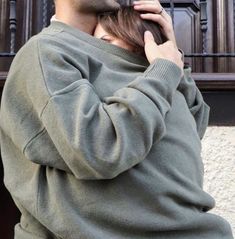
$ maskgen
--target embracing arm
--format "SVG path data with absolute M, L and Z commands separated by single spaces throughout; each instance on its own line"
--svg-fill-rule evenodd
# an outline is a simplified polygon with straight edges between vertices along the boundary
M 149 152 L 153 144 L 158 141 L 164 136 L 166 131 L 165 120 L 166 113 L 170 110 L 172 102 L 172 97 L 180 81 L 181 69 L 175 64 L 167 60 L 160 59 L 155 61 L 142 75 L 138 77 L 127 86 L 118 90 L 111 96 L 101 100 L 97 94 L 94 87 L 88 80 L 83 78 L 79 70 L 72 65 L 71 62 L 65 60 L 69 58 L 61 52 L 53 51 L 53 47 L 50 48 L 51 54 L 41 54 L 41 60 L 38 66 L 41 66 L 41 70 L 35 79 L 47 82 L 52 81 L 56 82 L 61 79 L 61 73 L 63 73 L 63 78 L 73 82 L 68 85 L 61 90 L 53 92 L 48 96 L 48 101 L 43 109 L 39 114 L 46 131 L 60 155 L 57 159 L 59 161 L 60 169 L 64 168 L 69 169 L 78 179 L 106 179 L 113 178 L 137 164 L 143 160 Z M 36 95 L 33 84 L 31 81 L 32 86 L 29 92 L 32 102 L 36 101 Z M 37 163 L 53 167 L 50 162 L 42 158 Z
M 191 75 L 191 67 L 186 67 L 184 70 L 184 75 L 181 79 L 180 83 L 177 89 L 179 91 L 184 95 L 186 101 L 190 111 L 192 114 L 195 120 L 197 127 L 198 134 L 200 138 L 201 139 L 202 139 L 205 133 L 209 120 L 210 107 L 206 104 L 201 93 Z
M 208 124 L 210 107 L 204 102 L 202 95 L 200 92 L 191 76 L 191 68 L 184 69 L 184 75 L 181 80 L 178 90 L 183 94 L 185 98 L 189 108 L 196 121 L 198 134 L 201 140 L 203 137 Z M 138 11 L 145 11 L 146 13 L 140 15 L 143 19 L 152 21 L 158 23 L 162 27 L 163 33 L 167 38 L 173 42 L 176 48 L 178 48 L 173 27 L 171 16 L 167 12 L 162 10 L 162 7 L 159 0 L 150 3 L 147 0 L 146 2 L 142 1 L 136 2 L 134 3 L 135 7 L 134 8 Z M 179 49 L 183 58 L 183 51 Z M 163 12 L 160 14 L 155 14 L 161 11 Z

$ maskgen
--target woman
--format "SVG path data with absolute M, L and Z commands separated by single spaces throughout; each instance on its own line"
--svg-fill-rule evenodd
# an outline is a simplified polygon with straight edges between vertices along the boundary
M 128 6 L 122 8 L 118 11 L 114 13 L 111 13 L 99 15 L 99 22 L 95 31 L 94 36 L 112 44 L 116 45 L 136 53 L 145 56 L 144 45 L 145 45 L 144 40 L 144 32 L 148 30 L 151 31 L 157 44 L 161 44 L 166 41 L 166 37 L 161 32 L 159 24 L 152 21 L 143 21 L 140 16 L 139 12 L 137 12 L 132 6 Z
M 173 32 L 171 17 L 165 12 L 163 8 L 160 10 L 160 14 L 156 12 L 158 12 L 159 7 L 156 1 L 135 1 L 132 6 L 122 3 L 124 5 L 119 11 L 115 12 L 111 12 L 100 14 L 98 17 L 98 23 L 94 33 L 94 36 L 112 44 L 123 48 L 131 51 L 140 55 L 145 56 L 145 50 L 144 33 L 149 30 L 152 34 L 154 39 L 157 44 L 163 44 L 168 39 L 174 42 L 176 47 L 176 41 Z M 167 36 L 164 35 L 163 32 L 168 32 Z M 162 29 L 162 27 L 171 29 L 170 30 Z M 145 11 L 149 11 L 149 13 L 143 12 Z M 141 12 L 135 11 L 137 10 Z

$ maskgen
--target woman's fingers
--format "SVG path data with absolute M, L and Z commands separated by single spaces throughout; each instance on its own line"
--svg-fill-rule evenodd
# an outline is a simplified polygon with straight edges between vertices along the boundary
M 160 2 L 157 0 L 151 0 L 153 1 L 147 0 L 143 0 L 141 1 L 134 1 L 133 3 L 134 5 L 145 4 L 157 4 L 157 5 L 161 6 Z
M 147 20 L 149 20 L 157 23 L 162 27 L 164 35 L 170 40 L 174 43 L 176 47 L 177 45 L 173 28 L 172 23 L 168 21 L 161 15 L 150 13 L 145 13 L 147 14 L 142 14 L 140 15 L 142 19 Z
M 142 4 L 134 5 L 134 9 L 136 10 L 147 11 L 147 12 L 160 13 L 162 9 L 163 8 L 155 3 L 154 4 L 152 3 L 149 4 L 145 3 L 146 4 Z
M 150 20 L 155 22 L 159 24 L 164 30 L 168 30 L 168 31 L 172 29 L 172 25 L 162 16 L 157 14 L 150 13 L 146 13 L 144 14 L 140 14 L 141 18 L 146 20 Z
M 149 13 L 145 13 L 147 14 L 140 14 L 141 18 L 146 20 L 150 20 L 159 24 L 164 30 L 167 33 L 172 31 L 172 27 L 171 23 L 168 22 L 163 16 L 155 14 Z
M 145 0 L 142 0 L 138 1 L 134 1 L 134 9 L 138 11 L 144 12 L 148 12 L 144 14 L 141 14 L 141 18 L 145 20 L 150 20 L 157 23 L 161 26 L 163 30 L 163 34 L 171 41 L 177 46 L 176 40 L 173 27 L 172 19 L 170 15 L 164 10 L 162 11 L 163 8 L 162 7 L 159 1 L 160 0 L 151 0 L 153 1 Z
M 165 59 L 171 61 L 177 65 L 181 70 L 181 74 L 183 74 L 183 62 L 181 58 L 182 56 L 181 54 L 175 46 L 173 42 L 172 41 L 168 41 L 162 44 L 158 45 L 157 45 L 151 32 L 147 31 L 146 31 L 144 35 L 145 45 L 145 51 L 146 57 L 151 65 L 156 59 L 160 58 Z
M 139 1 L 135 4 L 134 5 L 134 9 L 138 11 L 144 11 L 152 13 L 155 13 L 163 16 L 168 21 L 172 23 L 172 20 L 170 15 L 165 11 L 162 7 L 160 3 L 158 4 L 157 0 L 153 1 Z M 163 11 L 161 10 L 163 9 Z
M 157 46 L 157 44 L 154 39 L 153 35 L 150 31 L 146 31 L 144 34 L 144 38 L 145 44 L 148 44 L 154 42 L 154 44 L 156 44 Z

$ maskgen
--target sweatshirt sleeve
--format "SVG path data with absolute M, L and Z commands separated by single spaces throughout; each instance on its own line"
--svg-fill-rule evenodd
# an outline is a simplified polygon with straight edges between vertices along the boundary
M 191 75 L 191 67 L 188 67 L 184 69 L 184 76 L 182 77 L 178 87 L 177 90 L 181 92 L 184 96 L 190 111 L 194 118 L 197 126 L 198 136 L 199 134 L 200 139 L 202 139 L 204 135 L 208 125 L 209 119 L 210 108 L 205 102 L 201 93 Z
M 64 162 L 55 162 L 56 165 L 65 163 L 67 168 L 79 179 L 110 179 L 129 169 L 144 160 L 154 143 L 159 142 L 166 132 L 165 119 L 166 114 L 170 110 L 172 102 L 172 97 L 180 81 L 181 70 L 177 65 L 169 61 L 160 59 L 151 64 L 145 72 L 125 87 L 118 90 L 112 95 L 101 100 L 97 94 L 95 89 L 88 79 L 83 78 L 81 72 L 77 69 L 64 57 L 56 57 L 55 53 L 46 55 L 54 59 L 45 59 L 40 62 L 42 78 L 45 82 L 52 81 L 57 81 L 58 72 L 63 75 L 64 80 L 74 78 L 74 81 L 61 90 L 53 92 L 50 96 L 48 101 L 40 115 L 41 119 L 46 131 L 60 155 L 56 160 L 63 160 Z M 38 163 L 53 167 L 50 162 L 36 162 Z M 112 80 L 110 74 L 108 80 Z

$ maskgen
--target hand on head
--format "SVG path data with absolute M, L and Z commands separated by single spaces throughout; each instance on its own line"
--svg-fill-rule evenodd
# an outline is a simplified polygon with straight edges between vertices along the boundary
M 169 60 L 173 62 L 179 66 L 183 73 L 183 68 L 184 64 L 182 60 L 182 53 L 178 49 L 174 32 L 172 20 L 171 18 L 163 8 L 158 0 L 151 1 L 146 0 L 142 1 L 134 1 L 134 9 L 141 12 L 145 11 L 148 12 L 140 15 L 144 20 L 148 20 L 153 21 L 159 24 L 163 30 L 163 34 L 167 37 L 168 41 L 163 44 L 159 45 L 155 42 L 152 33 L 148 31 L 146 32 L 144 37 L 145 41 L 145 51 L 147 59 L 151 64 L 156 58 L 161 58 Z
M 184 65 L 182 59 L 182 55 L 180 51 L 176 48 L 174 42 L 170 40 L 160 45 L 157 45 L 157 44 L 154 40 L 152 33 L 146 30 L 144 38 L 145 40 L 145 50 L 146 56 L 150 64 L 154 62 L 157 59 L 165 59 L 170 61 L 176 64 L 182 71 L 183 74 L 183 67 Z
M 166 37 L 166 38 L 174 43 L 177 48 L 176 38 L 175 37 L 172 20 L 171 16 L 167 13 L 161 5 L 159 1 L 160 0 L 154 0 L 150 1 L 146 0 L 142 0 L 140 1 L 135 1 L 133 2 L 134 6 L 134 9 L 138 11 L 145 12 L 147 12 L 140 15 L 143 20 L 149 20 L 158 23 L 162 28 L 163 33 Z
M 143 22 L 135 16 L 135 11 L 128 10 L 126 11 L 120 9 L 119 13 L 108 14 L 111 16 L 100 18 L 98 26 L 95 32 L 95 36 L 100 38 L 110 43 L 124 48 L 129 50 L 134 51 L 136 44 L 138 49 L 142 48 L 143 53 L 151 64 L 155 59 L 160 58 L 166 59 L 171 61 L 178 65 L 183 71 L 183 63 L 181 58 L 182 54 L 178 50 L 171 18 L 163 8 L 158 0 L 151 1 L 147 0 L 142 0 L 133 3 L 133 10 L 140 11 Z M 158 38 L 156 35 L 157 30 L 156 25 L 158 25 L 166 39 L 166 40 L 162 42 L 158 40 L 162 37 L 158 34 Z M 153 32 L 152 33 L 148 32 L 144 37 L 144 30 L 141 34 L 140 28 Z M 124 4 L 126 0 L 122 0 L 124 8 L 128 8 L 128 5 Z M 101 35 L 106 37 L 101 37 Z M 140 38 L 142 38 L 142 43 Z

